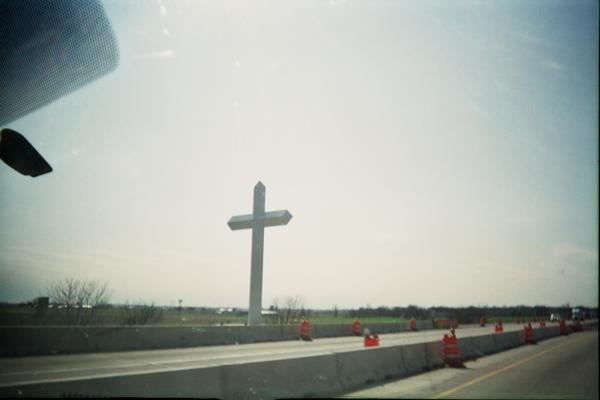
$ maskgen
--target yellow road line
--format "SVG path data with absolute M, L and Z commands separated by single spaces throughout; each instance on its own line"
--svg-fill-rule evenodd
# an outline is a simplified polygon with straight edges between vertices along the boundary
M 539 357 L 556 349 L 563 346 L 568 343 L 572 343 L 581 338 L 577 338 L 566 343 L 562 343 L 540 352 L 521 360 L 503 367 L 490 372 L 482 376 L 440 393 L 431 398 L 434 399 L 438 399 L 455 393 L 482 381 L 490 378 L 515 367 Z

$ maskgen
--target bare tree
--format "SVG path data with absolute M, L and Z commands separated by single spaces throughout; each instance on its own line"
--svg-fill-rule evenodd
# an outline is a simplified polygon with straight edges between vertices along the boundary
M 281 325 L 292 324 L 298 322 L 303 317 L 308 318 L 309 316 L 310 310 L 305 309 L 304 300 L 302 296 L 297 296 L 293 297 L 287 297 L 281 307 L 279 304 L 279 298 L 274 298 L 272 308 L 276 312 L 275 317 L 277 323 Z
M 67 325 L 86 325 L 95 322 L 98 308 L 103 305 L 106 305 L 109 295 L 108 284 L 94 281 L 84 280 L 85 281 L 68 278 L 52 285 L 48 290 L 50 299 L 54 304 L 57 309 L 57 316 L 60 323 Z
M 120 310 L 119 315 L 119 323 L 123 325 L 144 325 L 157 322 L 163 317 L 163 310 L 152 303 L 150 305 L 146 304 L 129 305 L 127 302 Z

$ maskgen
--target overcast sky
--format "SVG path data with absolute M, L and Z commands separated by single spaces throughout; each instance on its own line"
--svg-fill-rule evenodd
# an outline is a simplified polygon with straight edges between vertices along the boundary
M 22 301 L 44 293 L 49 284 L 68 277 L 109 282 L 114 303 L 126 300 L 187 305 L 248 307 L 251 231 L 230 231 L 226 223 L 232 215 L 251 213 L 253 186 L 260 180 L 266 185 L 266 210 L 288 209 L 294 217 L 287 226 L 265 229 L 263 304 L 266 308 L 275 297 L 301 296 L 311 308 L 374 306 L 435 305 L 598 304 L 598 5 L 596 1 L 350 1 L 309 2 L 110 1 L 104 4 L 119 44 L 120 64 L 112 74 L 8 125 L 28 137 L 54 168 L 52 173 L 31 180 L 0 164 L 0 301 Z

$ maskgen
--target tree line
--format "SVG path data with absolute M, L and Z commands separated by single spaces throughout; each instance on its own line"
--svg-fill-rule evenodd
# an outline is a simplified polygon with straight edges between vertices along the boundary
M 494 318 L 504 318 L 508 319 L 517 318 L 543 318 L 548 319 L 552 313 L 558 313 L 564 318 L 570 318 L 572 307 L 569 303 L 559 306 L 552 306 L 538 305 L 530 306 L 526 305 L 506 306 L 478 306 L 456 307 L 438 306 L 425 308 L 414 305 L 390 307 L 382 306 L 373 308 L 368 306 L 359 308 L 339 311 L 339 313 L 347 315 L 354 318 L 369 317 L 391 317 L 407 319 L 413 318 L 420 319 L 455 319 L 460 323 L 477 323 L 482 316 L 487 319 Z M 597 309 L 591 309 L 588 307 L 578 306 L 585 311 L 593 311 L 597 316 Z
M 282 300 L 274 298 L 264 318 L 264 322 L 284 325 L 296 323 L 304 318 L 308 319 L 313 315 L 326 315 L 355 318 L 376 317 L 398 318 L 407 320 L 414 318 L 419 320 L 432 319 L 456 319 L 459 324 L 476 323 L 484 316 L 490 323 L 495 317 L 508 320 L 541 318 L 548 319 L 552 313 L 558 313 L 562 318 L 571 319 L 572 306 L 568 303 L 558 306 L 535 305 L 491 306 L 485 305 L 481 306 L 451 307 L 444 306 L 422 307 L 412 304 L 405 306 L 396 306 L 360 307 L 356 309 L 340 309 L 336 306 L 329 310 L 310 310 L 302 296 L 291 296 Z M 117 308 L 118 312 L 114 317 L 117 324 L 128 325 L 141 325 L 158 322 L 162 317 L 162 308 L 151 304 L 127 304 L 117 307 L 108 303 L 110 292 L 107 283 L 68 278 L 53 284 L 47 289 L 47 295 L 27 303 L 37 309 L 39 316 L 46 314 L 49 307 L 54 307 L 52 315 L 56 323 L 67 325 L 87 325 L 97 323 L 99 310 Z M 584 313 L 596 319 L 598 308 L 578 306 Z M 211 308 L 200 307 L 193 310 L 199 312 L 213 312 Z M 244 314 L 239 310 L 235 310 L 236 315 Z M 180 300 L 179 311 L 182 309 Z

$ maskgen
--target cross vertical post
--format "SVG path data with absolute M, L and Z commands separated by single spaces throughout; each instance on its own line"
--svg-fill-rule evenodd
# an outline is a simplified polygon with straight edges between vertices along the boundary
M 265 186 L 259 181 L 254 188 L 253 209 L 253 214 L 236 216 L 232 217 L 228 222 L 229 227 L 233 230 L 246 229 L 252 229 L 251 275 L 248 320 L 248 325 L 260 325 L 261 321 L 262 301 L 262 282 L 264 243 L 264 228 L 269 226 L 286 225 L 292 217 L 288 210 L 265 212 Z
M 249 325 L 259 325 L 261 322 L 262 296 L 262 281 L 264 245 L 264 225 L 257 223 L 253 223 L 252 230 L 251 274 L 248 322 Z M 253 211 L 254 218 L 264 217 L 265 211 L 265 186 L 259 181 L 254 188 Z

